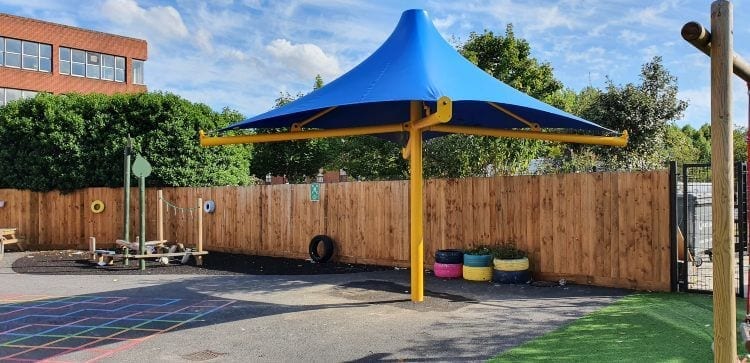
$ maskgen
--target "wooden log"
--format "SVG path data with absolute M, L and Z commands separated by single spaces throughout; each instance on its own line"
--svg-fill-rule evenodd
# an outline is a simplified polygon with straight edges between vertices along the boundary
M 168 253 L 150 254 L 146 254 L 124 255 L 127 257 L 137 259 L 153 258 L 168 257 L 179 257 L 187 255 L 193 255 L 197 258 L 208 254 L 208 251 L 194 251 L 190 252 L 180 252 Z
M 734 275 L 735 261 L 733 247 L 734 232 L 733 213 L 733 162 L 732 101 L 733 39 L 732 3 L 725 0 L 717 0 L 711 4 L 711 15 L 712 45 L 710 50 L 711 66 L 711 140 L 712 147 L 711 164 L 713 181 L 712 186 L 712 199 L 713 277 L 714 355 L 714 362 L 737 362 L 736 331 L 736 304 L 734 288 Z
M 683 38 L 703 53 L 710 56 L 711 50 L 711 33 L 698 22 L 693 21 L 685 24 L 681 30 L 681 34 Z M 737 54 L 732 53 L 733 72 L 745 81 L 750 83 L 750 64 Z

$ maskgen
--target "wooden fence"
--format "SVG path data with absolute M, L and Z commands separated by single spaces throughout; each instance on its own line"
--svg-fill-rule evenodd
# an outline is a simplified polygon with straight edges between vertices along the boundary
M 425 262 L 431 264 L 435 249 L 462 248 L 478 244 L 512 241 L 529 252 L 536 278 L 556 280 L 562 277 L 578 283 L 652 290 L 669 290 L 669 222 L 668 172 L 602 173 L 428 180 L 425 185 Z M 309 185 L 284 185 L 201 188 L 164 188 L 164 198 L 179 207 L 196 208 L 193 212 L 166 207 L 165 235 L 167 239 L 192 244 L 196 242 L 197 197 L 216 202 L 216 213 L 204 214 L 204 247 L 209 250 L 276 256 L 306 257 L 310 239 L 319 233 L 331 236 L 337 243 L 337 258 L 343 261 L 407 266 L 409 261 L 408 181 L 323 183 L 320 202 L 309 201 Z M 96 236 L 99 245 L 111 245 L 114 240 L 122 237 L 123 191 L 117 188 L 90 188 L 66 194 L 55 192 L 40 193 L 15 190 L 0 190 L 0 200 L 6 201 L 0 212 L 0 226 L 18 227 L 31 243 L 44 248 L 86 248 L 88 236 Z M 156 239 L 156 189 L 148 189 L 147 239 Z M 133 188 L 131 207 L 131 235 L 137 234 L 138 204 L 137 191 Z M 91 213 L 90 203 L 97 198 L 105 202 L 105 211 L 99 214 Z

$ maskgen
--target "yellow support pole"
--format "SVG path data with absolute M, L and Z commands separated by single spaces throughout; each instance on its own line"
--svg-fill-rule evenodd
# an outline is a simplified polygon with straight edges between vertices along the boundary
M 410 137 L 408 145 L 409 149 L 410 171 L 410 241 L 411 279 L 410 283 L 411 291 L 411 300 L 416 303 L 424 301 L 424 263 L 423 222 L 423 187 L 422 142 L 422 129 L 415 127 L 410 127 L 409 132 Z M 421 119 L 422 110 L 420 102 L 416 101 L 412 101 L 410 105 L 410 115 L 411 125 L 414 125 L 416 121 Z
M 514 130 L 496 129 L 468 126 L 441 125 L 437 125 L 424 129 L 430 131 L 450 133 L 513 138 L 530 139 L 575 143 L 613 146 L 622 147 L 626 146 L 628 138 L 627 130 L 620 136 L 606 136 L 584 135 L 546 132 Z

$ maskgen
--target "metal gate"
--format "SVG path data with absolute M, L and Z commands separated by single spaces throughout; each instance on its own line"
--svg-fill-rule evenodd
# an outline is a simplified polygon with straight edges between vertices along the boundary
M 677 229 L 678 243 L 678 252 L 677 257 L 680 261 L 678 282 L 680 291 L 711 292 L 713 288 L 712 217 L 711 164 L 684 164 L 679 178 L 675 178 L 677 183 L 675 190 L 676 194 Z M 735 231 L 735 257 L 738 265 L 735 270 L 736 294 L 743 297 L 745 288 L 745 278 L 748 266 L 747 253 L 748 234 L 747 227 L 747 167 L 745 163 L 735 163 L 734 211 Z

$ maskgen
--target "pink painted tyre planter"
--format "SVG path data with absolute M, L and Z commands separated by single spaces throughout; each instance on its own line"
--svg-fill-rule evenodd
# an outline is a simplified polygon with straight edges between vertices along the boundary
M 434 274 L 436 277 L 447 278 L 462 278 L 462 272 L 463 264 L 454 264 L 434 263 Z

